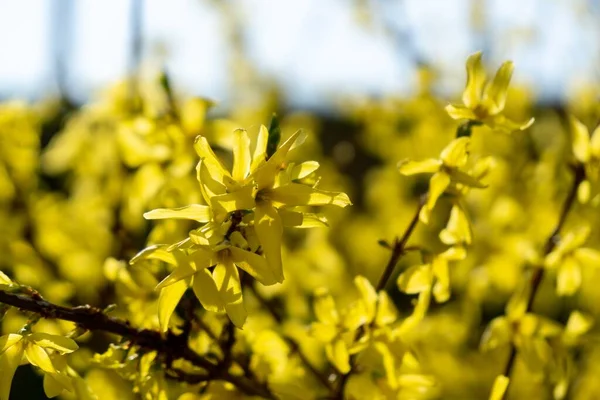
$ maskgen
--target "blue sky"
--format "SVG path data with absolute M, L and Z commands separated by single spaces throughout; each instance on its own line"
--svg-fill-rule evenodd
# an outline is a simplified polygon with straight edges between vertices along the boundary
M 440 90 L 450 93 L 460 89 L 464 81 L 464 58 L 477 49 L 486 49 L 485 57 L 492 69 L 507 58 L 516 62 L 515 80 L 529 85 L 544 98 L 561 98 L 572 84 L 597 84 L 600 78 L 600 2 L 588 0 L 486 0 L 478 13 L 487 22 L 480 27 L 471 24 L 477 0 L 237 0 L 231 0 L 232 8 L 243 22 L 246 54 L 262 75 L 273 77 L 284 89 L 288 101 L 294 105 L 326 106 L 341 97 L 368 94 L 408 93 L 413 87 L 414 55 L 434 65 L 440 74 Z M 226 102 L 231 96 L 228 64 L 231 54 L 222 10 L 216 0 L 145 0 L 143 17 L 145 54 L 154 66 L 165 62 L 176 86 L 184 91 Z M 67 79 L 69 92 L 79 100 L 86 99 L 104 86 L 124 76 L 127 72 L 130 41 L 130 0 L 75 0 L 73 10 L 73 25 L 69 40 Z M 38 97 L 56 90 L 53 54 L 52 15 L 57 2 L 73 0 L 0 0 L 0 97 Z M 369 5 L 372 11 L 370 24 L 359 24 L 357 7 L 349 7 L 351 3 Z

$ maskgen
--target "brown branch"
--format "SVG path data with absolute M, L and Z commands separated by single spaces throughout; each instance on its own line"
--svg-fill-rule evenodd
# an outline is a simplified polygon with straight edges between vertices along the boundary
M 142 348 L 155 351 L 159 353 L 168 355 L 173 359 L 184 359 L 196 366 L 206 369 L 211 378 L 230 382 L 243 392 L 249 395 L 255 395 L 267 398 L 274 398 L 268 389 L 264 386 L 246 378 L 233 375 L 218 365 L 206 359 L 194 351 L 188 346 L 187 339 L 173 334 L 170 330 L 164 337 L 160 332 L 147 329 L 137 329 L 131 326 L 128 321 L 106 315 L 101 309 L 89 306 L 65 307 L 51 303 L 43 299 L 39 293 L 31 289 L 23 288 L 23 292 L 19 293 L 10 291 L 0 290 L 0 303 L 8 304 L 23 310 L 35 313 L 47 319 L 59 319 L 74 322 L 84 329 L 92 331 L 102 331 L 118 335 L 126 338 L 134 344 Z
M 395 238 L 390 258 L 383 272 L 377 285 L 376 290 L 378 292 L 384 289 L 392 275 L 397 264 L 401 257 L 410 249 L 406 246 L 416 227 L 419 220 L 420 213 L 426 201 L 427 195 L 424 195 L 420 197 L 418 206 L 414 215 L 401 238 Z M 350 356 L 350 371 L 341 375 L 335 394 L 334 399 L 344 400 L 344 388 L 351 374 L 355 372 L 356 366 L 356 355 Z M 361 329 L 357 331 L 355 340 L 358 340 L 365 332 Z
M 578 186 L 585 178 L 584 166 L 580 164 L 572 167 L 574 178 L 569 192 L 563 204 L 559 219 L 554 229 L 547 239 L 544 248 L 544 257 L 551 253 L 559 241 L 559 234 L 565 223 L 568 215 L 575 202 Z M 535 298 L 545 274 L 544 266 L 538 266 L 532 272 L 529 283 L 530 288 L 529 295 L 527 302 L 526 312 L 528 313 L 532 311 Z M 517 350 L 515 344 L 511 343 L 510 351 L 503 375 L 510 378 L 516 358 Z M 504 397 L 509 392 L 506 389 Z
M 425 196 L 422 196 L 419 200 L 419 204 L 415 213 L 406 230 L 400 239 L 395 238 L 391 256 L 381 276 L 376 288 L 377 292 L 384 289 L 392 274 L 400 258 L 405 252 L 407 243 L 415 229 L 418 222 L 421 210 L 425 203 Z

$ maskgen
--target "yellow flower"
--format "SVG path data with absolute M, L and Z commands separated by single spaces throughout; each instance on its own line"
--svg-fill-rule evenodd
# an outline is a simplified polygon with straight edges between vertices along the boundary
M 486 73 L 481 61 L 482 53 L 476 52 L 468 57 L 466 66 L 467 74 L 467 83 L 462 96 L 463 105 L 447 105 L 446 110 L 452 119 L 465 119 L 482 123 L 488 126 L 492 129 L 508 133 L 518 130 L 523 130 L 529 127 L 534 121 L 533 117 L 527 122 L 521 124 L 510 120 L 502 113 L 505 107 L 508 88 L 514 67 L 511 61 L 505 61 L 499 69 L 491 82 L 486 83 Z
M 578 186 L 578 198 L 581 203 L 585 204 L 590 200 L 592 193 L 592 185 L 597 184 L 600 179 L 600 125 L 595 129 L 591 137 L 586 126 L 575 118 L 571 116 L 570 120 L 571 130 L 573 135 L 572 142 L 572 148 L 576 159 L 584 165 L 586 177 Z
M 564 296 L 574 294 L 581 285 L 582 281 L 582 268 L 589 266 L 600 266 L 600 251 L 590 248 L 582 247 L 589 236 L 590 232 L 589 227 L 585 226 L 576 231 L 570 232 L 565 235 L 553 251 L 547 255 L 544 261 L 544 265 L 548 268 L 557 270 L 557 294 Z
M 466 257 L 466 252 L 464 248 L 460 247 L 452 247 L 447 250 L 439 254 L 435 255 L 429 263 L 410 267 L 398 277 L 397 283 L 400 290 L 408 294 L 420 294 L 424 292 L 432 293 L 437 302 L 441 303 L 447 301 L 450 296 L 450 287 L 449 264 L 451 262 L 462 260 Z
M 267 159 L 268 130 L 261 126 L 253 156 L 250 155 L 250 141 L 245 130 L 235 131 L 234 157 L 233 170 L 231 174 L 224 168 L 213 152 L 205 138 L 199 137 L 195 146 L 201 161 L 198 167 L 198 177 L 206 200 L 211 205 L 217 221 L 222 220 L 227 214 L 237 210 L 254 210 L 254 227 L 264 254 L 279 281 L 284 280 L 281 258 L 281 239 L 284 225 L 298 227 L 308 227 L 322 224 L 323 219 L 310 214 L 306 214 L 293 211 L 293 207 L 332 205 L 343 207 L 352 204 L 345 193 L 324 191 L 298 182 L 318 169 L 319 163 L 311 161 L 289 166 L 286 161 L 288 152 L 302 140 L 301 131 L 296 132 Z
M 61 336 L 44 333 L 29 333 L 27 334 L 10 334 L 0 337 L 0 380 L 0 400 L 9 400 L 10 389 L 13 376 L 17 368 L 21 363 L 24 356 L 29 363 L 39 368 L 46 374 L 52 375 L 49 382 L 44 385 L 48 395 L 52 394 L 57 395 L 62 389 L 56 393 L 56 384 L 64 386 L 69 384 L 69 378 L 61 374 L 66 364 L 61 356 L 79 349 L 77 345 L 72 339 Z
M 462 137 L 454 140 L 447 146 L 442 151 L 439 159 L 429 159 L 422 161 L 414 161 L 406 160 L 402 161 L 398 164 L 399 172 L 404 175 L 410 175 L 424 173 L 433 173 L 429 183 L 429 189 L 427 201 L 420 213 L 420 220 L 428 224 L 430 215 L 438 199 L 452 183 L 459 184 L 470 187 L 481 188 L 486 187 L 478 179 L 464 170 L 468 160 L 469 152 L 470 138 L 466 137 Z

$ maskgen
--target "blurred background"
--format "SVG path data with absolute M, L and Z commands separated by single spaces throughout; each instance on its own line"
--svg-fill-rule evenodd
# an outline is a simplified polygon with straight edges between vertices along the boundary
M 426 64 L 439 75 L 434 90 L 443 94 L 458 93 L 464 81 L 463 59 L 475 50 L 483 50 L 487 64 L 494 65 L 511 58 L 517 65 L 515 81 L 528 87 L 540 101 L 560 102 L 573 87 L 596 84 L 600 75 L 600 0 L 289 0 L 276 2 L 265 0 L 224 1 L 208 0 L 77 0 L 0 0 L 0 99 L 21 98 L 31 99 L 60 94 L 74 103 L 83 103 L 99 90 L 137 70 L 166 67 L 177 90 L 214 99 L 226 107 L 240 95 L 235 88 L 248 80 L 277 89 L 287 107 L 332 110 L 341 98 L 364 95 L 409 94 L 415 90 L 414 70 L 420 65 Z

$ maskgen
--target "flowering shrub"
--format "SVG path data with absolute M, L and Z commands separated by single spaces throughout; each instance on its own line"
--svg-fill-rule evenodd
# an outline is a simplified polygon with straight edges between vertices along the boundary
M 15 373 L 26 363 L 43 377 L 43 389 L 48 397 L 87 399 L 205 399 L 226 398 L 333 399 L 536 398 L 588 398 L 600 392 L 596 378 L 599 352 L 593 336 L 598 294 L 593 284 L 600 261 L 598 243 L 600 131 L 586 122 L 598 117 L 598 107 L 580 107 L 579 112 L 539 110 L 535 125 L 528 97 L 508 90 L 514 66 L 506 61 L 488 82 L 480 52 L 467 58 L 467 77 L 461 105 L 444 105 L 432 96 L 425 78 L 416 97 L 357 103 L 342 111 L 358 133 L 338 139 L 319 129 L 315 118 L 292 114 L 263 121 L 264 109 L 235 112 L 241 120 L 209 118 L 210 101 L 198 98 L 176 99 L 164 74 L 157 84 L 138 85 L 134 97 L 126 84 L 116 87 L 99 100 L 68 115 L 50 141 L 44 133 L 54 116 L 52 105 L 1 104 L 0 110 L 0 299 L 3 331 L 0 340 L 0 400 L 9 399 Z M 353 171 L 354 184 L 342 171 Z M 300 122 L 309 132 L 296 129 Z

